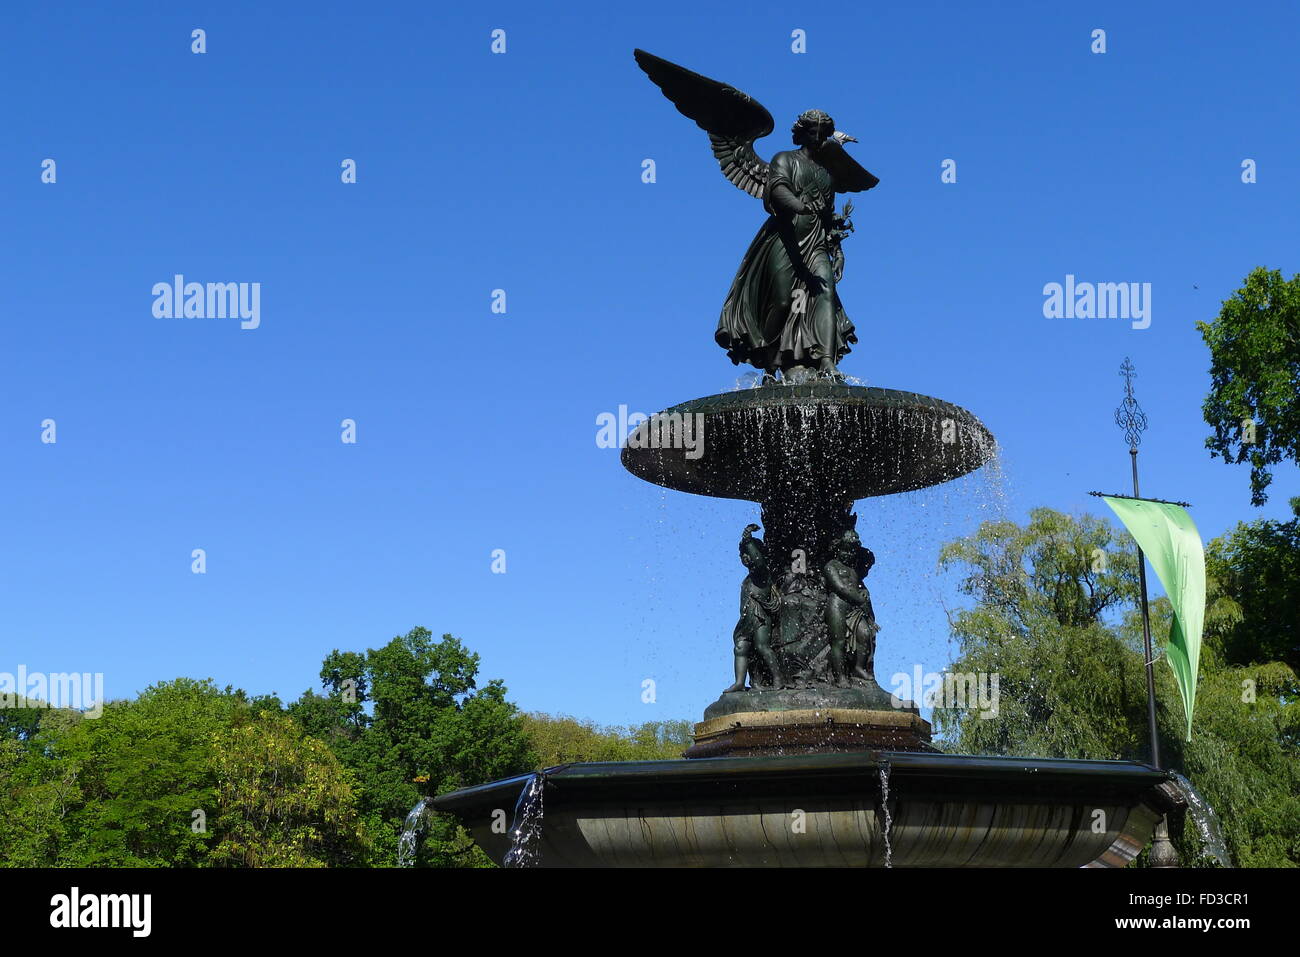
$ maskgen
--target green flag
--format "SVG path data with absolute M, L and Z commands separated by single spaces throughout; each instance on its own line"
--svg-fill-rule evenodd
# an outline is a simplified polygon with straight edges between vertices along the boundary
M 1186 737 L 1190 740 L 1195 701 L 1201 641 L 1206 601 L 1206 586 L 1203 544 L 1196 527 L 1188 513 L 1178 505 L 1142 500 L 1102 496 L 1133 536 L 1163 584 L 1173 609 L 1174 619 L 1169 637 L 1166 658 L 1173 671 L 1183 700 L 1186 718 Z

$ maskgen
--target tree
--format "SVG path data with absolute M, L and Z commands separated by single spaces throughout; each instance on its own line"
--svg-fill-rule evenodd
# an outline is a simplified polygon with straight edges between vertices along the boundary
M 951 748 L 968 753 L 1055 757 L 1127 759 L 1145 757 L 1145 679 L 1139 655 L 1111 626 L 1138 594 L 1135 548 L 1119 539 L 1111 525 L 1089 515 L 1076 520 L 1052 509 L 1033 509 L 1026 527 L 1007 521 L 984 522 L 975 535 L 946 544 L 940 554 L 940 568 L 965 571 L 959 589 L 977 603 L 950 616 L 951 631 L 959 644 L 959 657 L 950 670 L 999 675 L 999 714 L 994 720 L 981 720 L 968 712 L 936 708 L 935 719 Z
M 523 728 L 537 755 L 539 767 L 552 767 L 567 763 L 678 759 L 691 742 L 691 723 L 686 721 L 648 722 L 630 728 L 601 726 L 591 721 L 565 716 L 553 716 L 540 713 L 530 713 L 523 716 Z
M 64 762 L 56 761 L 43 752 L 40 728 L 42 720 L 54 727 L 68 727 L 81 717 L 79 713 L 27 708 L 20 702 L 15 714 L 4 715 L 4 733 L 0 733 L 0 867 L 44 867 L 56 863 L 68 842 L 66 822 L 69 811 L 80 804 L 81 794 L 74 770 Z
M 537 760 L 523 731 L 518 709 L 506 699 L 506 689 L 498 679 L 477 688 L 479 657 L 449 634 L 436 641 L 427 629 L 416 628 L 381 647 L 363 653 L 334 651 L 325 659 L 320 673 L 326 696 L 307 691 L 288 711 L 312 734 L 328 742 L 343 763 L 355 772 L 360 788 L 360 809 L 374 843 L 376 864 L 395 865 L 399 840 L 407 814 L 423 797 L 535 769 Z M 456 823 L 440 815 L 433 823 L 416 862 L 427 866 L 487 862 Z
M 217 842 L 210 855 L 212 864 L 257 867 L 321 867 L 365 864 L 368 853 L 368 837 L 358 815 L 353 777 L 323 742 L 310 738 L 290 716 L 263 711 L 251 722 L 213 734 L 213 764 L 216 775 L 216 817 L 213 828 Z
M 1269 271 L 1259 267 L 1249 273 L 1243 287 L 1224 303 L 1216 320 L 1196 323 L 1211 353 L 1211 388 L 1203 406 L 1204 417 L 1215 433 L 1205 442 L 1212 455 L 1234 465 L 1249 461 L 1252 505 L 1265 504 L 1272 475 L 1270 467 L 1287 459 L 1300 464 L 1300 309 L 1300 274 L 1287 281 L 1278 270 Z
M 1045 509 L 1035 509 L 1026 527 L 1007 522 L 984 523 L 974 535 L 943 547 L 941 565 L 964 571 L 960 589 L 977 603 L 950 616 L 960 651 L 950 670 L 999 675 L 999 710 L 987 720 L 974 711 L 936 707 L 934 715 L 948 749 L 967 753 L 1102 759 L 1148 759 L 1146 699 L 1135 552 L 1106 522 L 1087 516 L 1076 519 Z M 1187 776 L 1218 812 L 1234 859 L 1242 866 L 1300 866 L 1300 714 L 1295 671 L 1283 661 L 1269 660 L 1273 639 L 1256 637 L 1264 623 L 1244 621 L 1239 585 L 1246 577 L 1250 552 L 1215 539 L 1207 551 L 1222 558 L 1207 562 L 1207 609 L 1192 741 L 1182 740 L 1183 707 L 1169 668 L 1156 664 L 1157 712 L 1163 763 Z M 1151 603 L 1152 632 L 1158 655 L 1163 655 L 1173 614 L 1164 597 Z M 1191 827 L 1177 837 L 1185 864 L 1204 863 L 1202 845 Z
M 1226 664 L 1241 666 L 1281 661 L 1300 674 L 1300 499 L 1292 499 L 1296 517 L 1286 522 L 1263 520 L 1239 524 L 1227 536 L 1214 540 L 1207 549 L 1207 572 L 1222 582 L 1223 590 L 1236 603 L 1236 617 L 1222 637 L 1222 652 Z
M 233 725 L 247 708 L 246 699 L 219 690 L 209 681 L 179 680 L 150 686 L 135 701 L 107 703 L 100 718 L 83 720 L 66 734 L 49 742 L 54 760 L 75 777 L 83 803 L 67 819 L 71 844 L 55 863 L 88 866 L 194 866 L 205 863 L 210 836 L 192 830 L 193 811 L 211 812 L 216 806 L 216 779 L 210 761 L 211 736 Z
M 193 811 L 210 812 L 215 806 L 215 776 L 211 766 L 210 737 L 242 720 L 250 704 L 243 692 L 219 691 L 209 681 L 177 680 L 148 687 L 135 701 L 109 701 L 98 718 L 53 709 L 42 711 L 34 729 L 29 720 L 12 719 L 0 753 L 0 818 L 17 822 L 0 833 L 0 848 L 29 866 L 200 866 L 207 860 L 209 837 L 192 829 Z
M 13 706 L 0 708 L 0 739 L 26 743 L 30 742 L 39 729 L 42 717 L 49 710 L 45 706 L 45 702 L 31 702 L 20 695 L 7 702 Z

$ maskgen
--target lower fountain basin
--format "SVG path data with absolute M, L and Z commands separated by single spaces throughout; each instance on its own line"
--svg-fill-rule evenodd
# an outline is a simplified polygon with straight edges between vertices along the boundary
M 1169 807 L 1168 774 L 1134 762 L 1031 759 L 868 751 L 859 753 L 564 765 L 541 773 L 545 779 L 538 859 L 541 866 L 711 867 L 716 866 L 1124 867 L 1146 845 L 1160 816 Z M 500 864 L 512 843 L 504 827 L 532 774 L 440 795 L 434 808 L 455 815 L 489 855 Z

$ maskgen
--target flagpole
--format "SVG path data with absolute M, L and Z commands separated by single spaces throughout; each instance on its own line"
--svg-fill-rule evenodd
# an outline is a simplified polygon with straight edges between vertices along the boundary
M 1137 551 L 1143 631 L 1151 766 L 1159 770 L 1162 766 L 1158 737 L 1154 675 L 1154 659 L 1144 555 L 1139 544 Z M 1120 375 L 1126 379 L 1125 398 L 1115 412 L 1115 423 L 1124 430 L 1131 458 L 1132 485 L 1134 498 L 1140 497 L 1138 465 L 1138 448 L 1142 433 L 1147 427 L 1147 419 L 1133 394 L 1132 380 L 1137 371 L 1127 357 L 1120 368 Z
M 1154 675 L 1154 657 L 1151 633 L 1147 584 L 1144 554 L 1139 544 L 1137 550 L 1147 692 L 1147 703 L 1151 765 L 1159 771 L 1162 765 L 1159 746 Z M 1133 497 L 1140 498 L 1140 492 L 1137 457 L 1142 432 L 1147 428 L 1147 419 L 1134 396 L 1132 381 L 1137 372 L 1127 356 L 1120 368 L 1120 374 L 1125 380 L 1125 397 L 1115 412 L 1115 424 L 1124 430 L 1131 458 Z M 1150 861 L 1152 867 L 1163 868 L 1177 867 L 1179 863 L 1178 855 L 1169 838 L 1166 816 L 1162 814 L 1154 830 Z
M 1151 765 L 1157 769 L 1162 769 L 1157 726 L 1153 644 L 1151 634 L 1147 583 L 1144 554 L 1139 544 L 1137 551 L 1141 600 L 1148 703 L 1148 719 L 1150 739 Z M 1136 447 L 1130 447 L 1132 468 L 1133 490 L 1134 497 L 1140 497 L 1137 460 L 1138 452 Z

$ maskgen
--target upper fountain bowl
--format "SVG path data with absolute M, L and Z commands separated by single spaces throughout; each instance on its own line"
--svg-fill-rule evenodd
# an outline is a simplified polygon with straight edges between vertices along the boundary
M 852 500 L 919 489 L 949 481 L 977 469 L 991 458 L 997 446 L 992 435 L 973 414 L 953 404 L 916 393 L 826 382 L 744 389 L 689 401 L 657 414 L 634 429 L 621 453 L 621 462 L 631 473 L 654 484 L 696 494 L 761 502 L 809 494 Z

